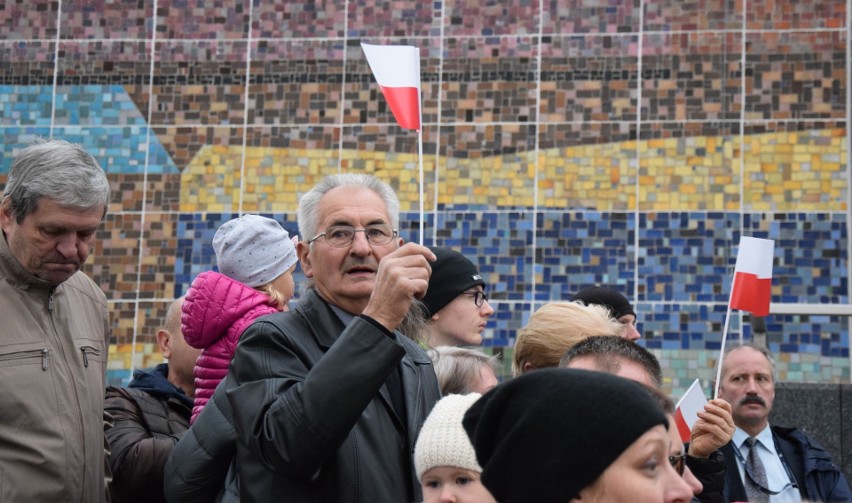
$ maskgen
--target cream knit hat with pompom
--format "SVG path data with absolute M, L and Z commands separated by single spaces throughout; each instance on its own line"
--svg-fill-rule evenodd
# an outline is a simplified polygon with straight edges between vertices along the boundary
M 462 425 L 464 414 L 481 395 L 476 392 L 464 395 L 451 394 L 438 401 L 424 423 L 417 440 L 414 453 L 415 468 L 418 479 L 422 479 L 423 474 L 431 468 L 443 466 L 450 466 L 470 470 L 478 473 L 483 470 L 477 462 L 476 455 L 469 439 Z

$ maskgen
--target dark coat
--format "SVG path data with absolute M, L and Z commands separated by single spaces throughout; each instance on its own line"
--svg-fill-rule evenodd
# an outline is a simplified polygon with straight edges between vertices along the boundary
M 225 377 L 194 422 L 174 448 L 165 466 L 164 473 L 164 489 L 167 501 L 173 503 L 207 503 L 215 501 L 240 501 L 236 481 L 227 477 L 235 454 L 237 437 L 233 424 L 233 417 L 229 402 L 224 394 Z
M 703 490 L 693 501 L 699 501 L 702 503 L 728 503 L 724 496 L 724 488 L 726 471 L 726 467 L 723 454 L 719 451 L 714 451 L 709 458 L 699 458 L 687 455 L 686 464 L 695 476 L 702 484 Z
M 333 309 L 311 289 L 292 311 L 266 316 L 249 327 L 244 333 L 233 360 L 225 386 L 238 435 L 237 462 L 242 502 L 271 501 L 286 497 L 287 502 L 400 502 L 421 500 L 420 486 L 413 469 L 412 454 L 421 425 L 441 395 L 430 359 L 416 343 L 398 333 L 390 333 L 371 320 L 358 316 L 345 328 Z M 393 373 L 399 373 L 404 405 L 404 419 L 396 412 L 386 384 Z
M 168 371 L 167 364 L 161 364 L 153 372 L 137 371 L 128 388 L 111 386 L 106 389 L 105 410 L 114 420 L 114 425 L 104 430 L 111 449 L 109 463 L 113 477 L 109 487 L 112 501 L 117 503 L 130 502 L 164 502 L 163 487 L 163 467 L 174 446 L 189 426 L 192 403 L 191 399 L 166 379 Z
M 852 493 L 845 477 L 838 467 L 832 463 L 829 453 L 813 440 L 797 429 L 773 426 L 771 430 L 795 478 L 803 499 L 815 502 L 852 502 Z M 722 449 L 727 467 L 725 493 L 728 501 L 748 501 L 740 474 L 733 443 L 729 442 Z

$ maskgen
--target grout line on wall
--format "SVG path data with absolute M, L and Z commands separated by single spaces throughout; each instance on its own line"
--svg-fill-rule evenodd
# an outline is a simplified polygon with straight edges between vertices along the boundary
M 244 98 L 244 112 L 242 136 L 242 142 L 240 168 L 240 188 L 238 194 L 237 215 L 241 216 L 243 212 L 243 204 L 246 185 L 246 157 L 248 129 L 248 119 L 250 108 L 249 104 L 250 96 L 251 68 L 254 2 L 249 0 L 249 14 L 247 30 L 248 34 L 246 48 L 245 83 Z
M 640 180 L 641 159 L 642 97 L 643 81 L 642 76 L 643 72 L 644 28 L 644 18 L 645 4 L 644 0 L 640 0 L 639 17 L 639 29 L 637 49 L 637 97 L 635 126 L 636 144 L 634 166 L 634 208 L 633 257 L 633 291 L 630 296 L 635 300 L 639 297 L 639 230 L 641 226 L 640 197 L 641 193 Z

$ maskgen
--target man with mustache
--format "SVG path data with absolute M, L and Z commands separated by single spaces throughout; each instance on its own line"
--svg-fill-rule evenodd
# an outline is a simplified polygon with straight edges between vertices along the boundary
M 427 247 L 412 243 L 404 244 L 398 236 L 399 202 L 391 187 L 374 177 L 360 174 L 340 174 L 326 177 L 299 199 L 298 222 L 303 239 L 298 244 L 298 253 L 308 284 L 295 309 L 261 318 L 244 332 L 223 385 L 233 415 L 237 438 L 236 464 L 241 502 L 284 500 L 291 502 L 409 502 L 422 500 L 420 485 L 413 468 L 412 452 L 421 425 L 441 395 L 430 358 L 415 342 L 398 332 L 414 301 L 424 296 L 435 256 Z
M 817 501 L 822 502 L 852 501 L 852 492 L 844 475 L 832 462 L 829 453 L 798 429 L 769 425 L 768 421 L 775 395 L 775 373 L 774 362 L 768 350 L 753 345 L 745 344 L 728 348 L 723 361 L 719 397 L 731 403 L 736 427 L 732 440 L 722 450 L 727 465 L 725 493 L 728 501 L 779 502 Z M 757 460 L 749 457 L 754 448 Z
M 97 160 L 79 146 L 56 139 L 40 140 L 20 151 L 11 164 L 0 208 L 0 318 L 2 325 L 0 340 L 0 501 L 62 501 L 95 502 L 105 500 L 105 443 L 102 417 L 110 325 L 105 294 L 80 270 L 95 243 L 95 233 L 104 220 L 110 195 L 109 181 Z

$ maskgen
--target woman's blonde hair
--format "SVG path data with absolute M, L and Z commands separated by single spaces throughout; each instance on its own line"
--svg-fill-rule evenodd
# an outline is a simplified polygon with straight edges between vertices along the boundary
M 527 364 L 533 369 L 557 367 L 564 353 L 575 344 L 591 336 L 623 335 L 624 325 L 611 317 L 607 308 L 599 305 L 585 305 L 579 301 L 570 302 L 559 301 L 545 304 L 532 314 L 526 326 L 519 331 L 514 347 L 512 359 L 512 372 L 514 377 L 524 374 Z

